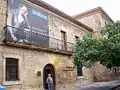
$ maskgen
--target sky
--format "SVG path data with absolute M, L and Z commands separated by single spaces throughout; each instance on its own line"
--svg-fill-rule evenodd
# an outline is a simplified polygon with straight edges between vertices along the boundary
M 114 21 L 119 20 L 120 20 L 120 0 L 42 0 L 44 1 L 60 10 L 67 14 L 71 16 L 73 16 L 77 14 L 81 13 L 87 10 L 89 10 L 93 8 L 100 7 L 102 7 L 105 11 Z

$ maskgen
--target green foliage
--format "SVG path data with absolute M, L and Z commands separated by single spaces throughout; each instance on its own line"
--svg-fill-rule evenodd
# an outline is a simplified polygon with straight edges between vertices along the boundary
M 84 40 L 79 40 L 76 42 L 75 51 L 74 55 L 75 65 L 79 66 L 81 63 L 83 66 L 90 67 L 98 60 L 99 60 L 98 56 L 99 58 L 99 53 L 102 53 L 98 51 L 101 50 L 102 46 L 102 40 L 98 40 L 93 38 L 89 36 L 86 36 L 82 39 Z
M 117 34 L 120 34 L 120 22 L 118 20 L 116 23 L 110 24 L 106 24 L 105 27 L 104 26 L 101 30 L 101 33 L 102 35 L 107 37 L 108 38 L 109 38 Z
M 104 27 L 101 29 L 101 33 L 103 37 L 104 38 L 93 38 L 90 36 L 85 36 L 84 35 L 83 40 L 79 40 L 76 42 L 75 49 L 74 58 L 74 62 L 76 66 L 80 66 L 82 65 L 86 67 L 91 67 L 94 63 L 99 62 L 109 68 L 113 67 L 117 67 L 120 66 L 120 22 L 117 22 L 113 24 L 108 24 Z

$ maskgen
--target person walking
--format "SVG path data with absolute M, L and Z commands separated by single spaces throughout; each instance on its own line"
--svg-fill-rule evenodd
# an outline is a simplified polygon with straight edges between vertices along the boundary
M 48 76 L 46 80 L 46 82 L 48 86 L 48 90 L 53 90 L 53 77 L 52 79 L 51 74 L 48 74 Z

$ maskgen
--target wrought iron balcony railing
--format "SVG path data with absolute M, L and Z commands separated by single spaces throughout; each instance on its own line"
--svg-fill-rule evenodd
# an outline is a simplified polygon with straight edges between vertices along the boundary
M 7 26 L 3 29 L 5 29 L 5 37 L 4 35 L 5 39 L 4 37 L 5 41 L 7 41 L 16 43 L 20 43 L 29 45 L 33 45 L 45 48 L 52 49 L 60 51 L 69 52 L 73 52 L 73 48 L 74 44 L 72 43 L 57 39 L 53 37 L 51 37 L 48 35 L 43 34 L 34 30 L 21 29 L 10 26 Z

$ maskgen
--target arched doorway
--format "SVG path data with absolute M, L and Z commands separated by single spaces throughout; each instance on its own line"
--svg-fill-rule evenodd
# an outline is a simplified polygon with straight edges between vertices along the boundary
M 55 78 L 55 72 L 54 68 L 52 64 L 48 64 L 44 67 L 43 74 L 43 79 L 44 89 L 47 90 L 48 89 L 48 85 L 47 87 L 46 81 L 48 74 L 51 74 L 54 82 L 53 84 L 54 90 L 55 90 L 56 83 Z

